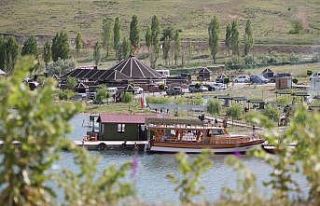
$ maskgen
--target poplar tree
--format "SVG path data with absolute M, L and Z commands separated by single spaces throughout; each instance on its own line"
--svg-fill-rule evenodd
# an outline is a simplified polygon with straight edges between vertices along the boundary
M 154 15 L 152 18 L 151 27 L 151 45 L 152 51 L 150 61 L 152 69 L 156 67 L 156 63 L 159 57 L 160 49 L 160 24 L 158 19 L 157 16 Z
M 34 36 L 29 37 L 26 41 L 25 41 L 23 46 L 22 48 L 21 55 L 34 55 L 36 57 L 38 54 L 37 42 Z
M 4 39 L 0 36 L 0 69 L 5 69 L 5 45 L 6 43 Z
M 151 29 L 152 28 L 148 27 L 145 35 L 145 39 L 146 45 L 148 47 L 148 51 L 150 49 L 152 42 Z
M 176 30 L 174 36 L 174 55 L 175 65 L 178 65 L 178 60 L 181 55 L 180 52 L 181 54 L 181 45 L 180 30 Z
M 233 21 L 232 23 L 231 32 L 231 44 L 232 54 L 235 55 L 239 56 L 239 38 L 238 23 L 237 21 Z
M 12 72 L 14 68 L 17 61 L 17 58 L 19 54 L 19 47 L 17 42 L 15 38 L 13 37 L 9 37 L 9 38 L 6 42 L 4 46 L 4 60 L 5 68 L 7 72 Z
M 102 33 L 102 45 L 106 52 L 106 53 L 107 58 L 110 54 L 110 50 L 112 47 L 112 29 L 113 19 L 109 18 L 105 18 L 104 20 L 103 18 Z
M 124 59 L 129 57 L 130 53 L 130 44 L 127 38 L 125 37 L 123 38 L 122 47 L 122 54 Z
M 49 42 L 46 42 L 43 49 L 43 54 L 42 56 L 43 60 L 45 63 L 46 68 L 47 68 L 49 61 L 50 63 L 51 57 L 51 46 Z
M 114 43 L 114 48 L 116 51 L 117 47 L 121 44 L 121 28 L 120 21 L 119 17 L 116 17 L 113 31 L 114 35 L 114 40 L 113 45 Z
M 101 58 L 101 46 L 99 42 L 97 41 L 94 47 L 93 57 L 95 62 L 95 65 L 98 66 L 100 62 Z
M 76 50 L 77 54 L 79 54 L 81 49 L 83 48 L 83 41 L 81 33 L 79 31 L 79 34 L 78 32 L 75 40 L 76 46 Z
M 251 21 L 249 20 L 247 20 L 245 29 L 244 40 L 244 54 L 247 55 L 248 55 L 253 47 L 254 41 L 253 37 L 253 33 L 251 25 Z
M 231 48 L 231 39 L 232 31 L 231 26 L 229 23 L 226 28 L 226 31 L 225 44 L 228 54 L 229 53 Z
M 172 32 L 173 34 L 173 29 L 171 27 L 167 27 L 167 28 L 163 30 L 162 39 L 160 39 L 164 42 L 162 43 L 163 57 L 164 61 L 165 59 L 165 64 L 168 65 L 170 56 L 169 57 L 169 53 L 171 46 L 171 41 L 173 36 Z
M 61 32 L 56 34 L 52 42 L 51 50 L 52 56 L 52 60 L 56 62 L 59 58 L 64 59 L 68 59 L 69 57 L 70 48 L 69 47 L 69 42 L 67 33 L 63 32 Z
M 209 46 L 212 58 L 213 58 L 214 63 L 216 63 L 216 56 L 218 52 L 219 46 L 219 40 L 220 26 L 217 18 L 215 16 L 211 21 L 208 28 L 209 40 Z
M 139 40 L 140 42 L 139 32 L 138 19 L 136 15 L 133 15 L 132 18 L 130 25 L 130 34 L 131 50 L 131 54 L 135 54 L 139 47 Z

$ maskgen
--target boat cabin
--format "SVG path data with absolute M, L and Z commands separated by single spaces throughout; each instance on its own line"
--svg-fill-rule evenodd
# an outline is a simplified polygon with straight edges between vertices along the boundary
M 101 141 L 141 141 L 147 139 L 146 127 L 145 126 L 146 115 L 140 115 L 120 114 L 100 114 L 97 121 L 99 124 L 99 131 L 98 140 Z

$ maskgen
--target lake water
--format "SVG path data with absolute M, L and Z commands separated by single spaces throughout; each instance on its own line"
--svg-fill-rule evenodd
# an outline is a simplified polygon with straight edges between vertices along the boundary
M 119 165 L 123 163 L 134 159 L 138 161 L 138 168 L 134 175 L 130 173 L 130 177 L 136 188 L 138 198 L 149 203 L 159 203 L 164 202 L 177 203 L 178 199 L 178 195 L 174 191 L 174 187 L 166 178 L 166 174 L 178 174 L 177 167 L 174 154 L 159 154 L 137 153 L 129 151 L 103 151 L 105 152 L 89 151 L 94 155 L 100 156 L 99 170 L 102 170 L 112 164 Z M 203 175 L 202 184 L 207 188 L 201 198 L 204 199 L 213 201 L 219 199 L 223 187 L 236 188 L 237 173 L 234 171 L 224 163 L 226 155 L 215 155 L 212 159 L 214 165 L 213 168 Z M 259 189 L 262 194 L 270 194 L 270 189 L 266 188 L 262 186 L 263 181 L 269 180 L 269 175 L 272 170 L 266 163 L 259 159 L 245 156 L 241 156 L 241 158 L 244 162 L 256 175 Z M 74 128 L 73 132 L 70 134 L 69 138 L 74 139 L 81 139 L 87 130 L 81 126 L 83 122 L 88 116 L 81 114 L 75 117 L 71 122 Z M 77 169 L 72 162 L 72 155 L 69 153 L 63 153 L 63 158 L 59 163 L 59 167 L 68 167 L 75 170 Z M 294 176 L 300 185 L 303 191 L 307 193 L 307 184 L 305 178 L 299 174 Z M 190 155 L 193 157 L 196 155 Z

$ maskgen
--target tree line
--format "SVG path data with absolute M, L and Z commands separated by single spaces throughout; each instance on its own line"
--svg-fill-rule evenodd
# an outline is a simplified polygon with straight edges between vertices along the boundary
M 102 19 L 101 36 L 101 40 L 94 43 L 93 60 L 95 65 L 99 65 L 102 58 L 102 49 L 104 49 L 106 54 L 105 58 L 110 58 L 113 53 L 115 58 L 119 61 L 126 58 L 130 55 L 135 55 L 139 52 L 140 44 L 142 38 L 138 17 L 133 14 L 130 24 L 130 30 L 128 35 L 124 35 L 122 31 L 121 19 L 117 16 L 115 19 L 109 18 Z M 162 29 L 158 17 L 154 15 L 151 19 L 150 26 L 147 27 L 144 33 L 144 40 L 146 45 L 151 67 L 155 68 L 160 55 L 160 48 L 162 51 L 162 57 L 166 65 L 170 65 L 173 61 L 175 65 L 179 65 L 179 59 L 181 59 L 181 64 L 184 65 L 184 54 L 181 42 L 181 30 L 169 26 Z M 41 57 L 46 67 L 51 60 L 55 62 L 61 59 L 63 60 L 71 58 L 71 51 L 67 32 L 57 32 L 52 40 L 45 43 L 41 51 L 39 50 L 35 36 L 29 37 L 24 43 L 21 51 L 21 55 L 33 55 L 37 58 Z M 15 65 L 18 56 L 20 52 L 19 46 L 14 37 L 5 39 L 0 37 L 0 68 L 4 69 L 8 72 L 12 71 Z M 217 17 L 214 17 L 208 25 L 208 44 L 212 60 L 216 64 L 217 56 L 220 50 L 221 34 L 220 22 Z M 234 56 L 240 56 L 240 38 L 238 22 L 235 20 L 226 26 L 225 38 L 224 40 L 227 51 Z M 247 20 L 243 37 L 244 49 L 243 53 L 245 57 L 251 52 L 254 42 L 251 21 Z M 79 55 L 84 46 L 84 41 L 80 32 L 76 34 L 75 43 L 75 54 Z

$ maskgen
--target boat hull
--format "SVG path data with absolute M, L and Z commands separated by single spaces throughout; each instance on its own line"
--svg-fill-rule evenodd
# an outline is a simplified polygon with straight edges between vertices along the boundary
M 152 146 L 149 150 L 150 152 L 159 153 L 177 153 L 181 152 L 186 153 L 200 153 L 204 151 L 204 150 L 209 151 L 216 154 L 223 154 L 242 153 L 246 153 L 246 152 L 254 149 L 259 147 L 261 145 L 249 145 L 247 146 L 236 147 L 222 148 L 195 148 L 177 147 L 157 146 Z

